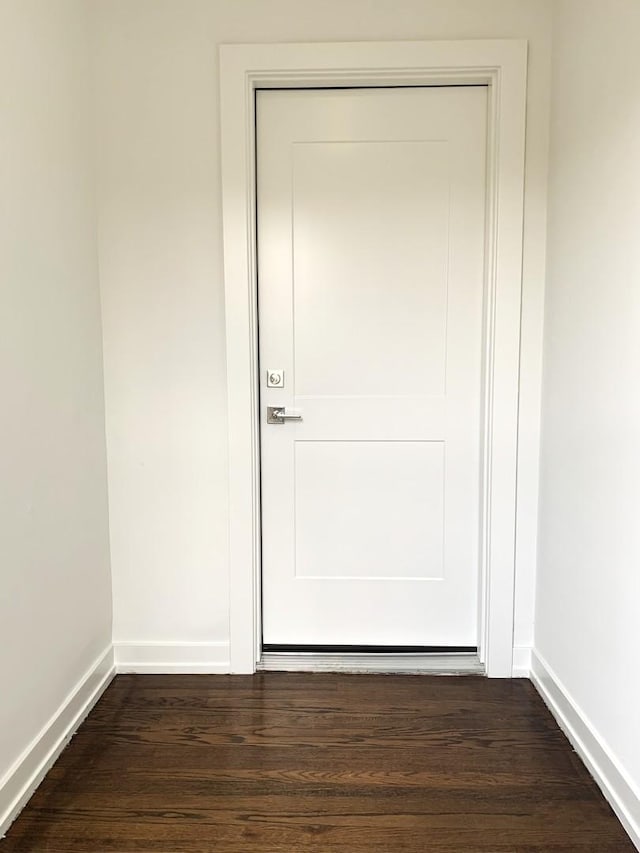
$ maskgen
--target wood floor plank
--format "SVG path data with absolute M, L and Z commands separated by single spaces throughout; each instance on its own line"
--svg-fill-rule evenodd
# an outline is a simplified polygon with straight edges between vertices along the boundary
M 116 678 L 0 845 L 0 853 L 185 853 L 392 853 L 543 853 L 631 853 L 634 848 L 596 786 L 528 681 L 469 678 L 266 673 L 253 676 L 120 676 Z

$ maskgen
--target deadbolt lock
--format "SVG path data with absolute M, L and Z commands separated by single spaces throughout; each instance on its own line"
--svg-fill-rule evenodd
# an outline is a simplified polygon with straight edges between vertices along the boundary
M 284 369 L 267 369 L 267 387 L 272 388 L 284 388 Z

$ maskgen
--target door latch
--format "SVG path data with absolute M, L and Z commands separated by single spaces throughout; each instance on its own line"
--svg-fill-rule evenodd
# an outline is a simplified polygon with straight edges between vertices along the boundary
M 287 414 L 285 406 L 267 406 L 267 424 L 282 424 L 289 420 L 294 421 L 302 421 L 302 415 L 298 413 L 296 414 Z

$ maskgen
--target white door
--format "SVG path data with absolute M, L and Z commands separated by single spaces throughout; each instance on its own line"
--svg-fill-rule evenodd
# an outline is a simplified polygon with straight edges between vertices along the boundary
M 408 88 L 264 91 L 257 94 L 258 260 L 262 477 L 263 642 L 267 646 L 372 646 L 473 647 L 477 645 L 482 368 L 486 127 L 487 91 L 485 87 Z M 267 406 L 300 418 L 268 422 Z

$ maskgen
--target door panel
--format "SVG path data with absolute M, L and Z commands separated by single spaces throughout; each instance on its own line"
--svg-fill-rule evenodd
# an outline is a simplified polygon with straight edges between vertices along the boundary
M 296 533 L 295 578 L 330 578 L 395 579 L 402 578 L 443 579 L 444 461 L 444 442 L 308 442 L 302 441 L 295 444 L 295 513 Z
M 485 176 L 486 90 L 482 87 L 268 91 L 257 95 L 258 242 L 263 526 L 263 635 L 265 643 L 295 645 L 476 645 L 477 623 Z M 282 406 L 303 419 L 268 425 L 266 406 Z M 284 385 L 267 387 L 267 369 L 284 369 Z
M 444 393 L 448 185 L 447 151 L 444 142 L 339 142 L 335 143 L 298 143 L 293 146 L 293 227 L 295 374 L 297 396 L 343 396 L 412 395 L 418 387 L 425 395 Z M 399 218 L 395 199 L 401 197 L 406 215 Z M 401 281 L 398 261 L 402 257 Z

